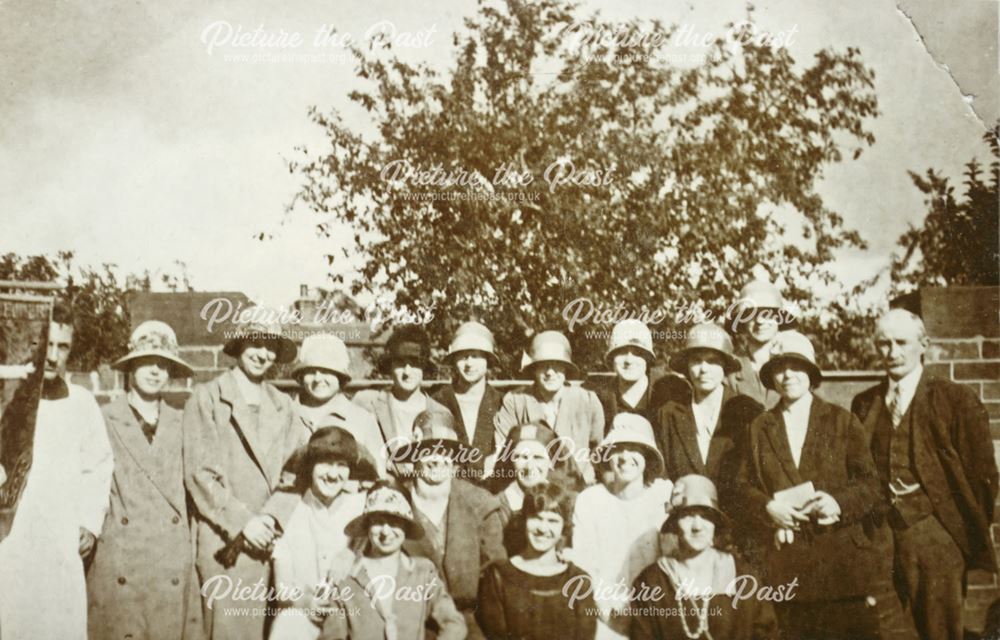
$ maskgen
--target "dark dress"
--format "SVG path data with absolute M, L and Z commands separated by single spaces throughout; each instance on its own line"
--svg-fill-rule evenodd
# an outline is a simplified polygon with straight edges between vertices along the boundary
M 630 640 L 683 640 L 690 637 L 685 631 L 685 622 L 689 631 L 693 633 L 699 628 L 699 620 L 695 611 L 695 602 L 690 598 L 683 598 L 679 603 L 676 596 L 677 591 L 671 579 L 657 562 L 643 570 L 634 583 L 633 594 L 657 594 L 657 600 L 632 600 L 633 613 L 629 636 Z M 701 638 L 717 640 L 767 640 L 780 638 L 774 611 L 770 603 L 752 597 L 739 600 L 734 608 L 733 597 L 723 592 L 711 597 L 707 605 L 708 634 L 702 634 Z M 736 576 L 745 575 L 748 569 L 737 561 Z M 703 599 L 698 605 L 705 607 Z
M 596 632 L 597 617 L 593 614 L 595 605 L 592 597 L 581 598 L 571 603 L 569 596 L 563 594 L 565 585 L 571 584 L 565 591 L 571 595 L 575 592 L 582 594 L 589 590 L 589 577 L 582 569 L 570 563 L 562 573 L 551 576 L 536 576 L 520 570 L 507 559 L 489 565 L 484 571 L 479 588 L 479 605 L 476 616 L 484 635 L 490 640 L 548 640 L 552 638 L 571 640 L 592 640 Z

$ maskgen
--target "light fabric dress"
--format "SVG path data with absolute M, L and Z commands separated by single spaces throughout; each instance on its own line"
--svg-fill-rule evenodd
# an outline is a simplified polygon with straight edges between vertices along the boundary
M 575 503 L 571 560 L 592 577 L 594 588 L 594 599 L 599 608 L 621 609 L 628 606 L 631 586 L 637 576 L 660 556 L 659 531 L 666 518 L 666 511 L 673 485 L 669 480 L 657 479 L 635 498 L 627 500 L 616 497 L 602 484 L 592 486 L 580 493 Z M 615 617 L 612 627 L 602 622 L 598 626 L 597 639 L 627 638 L 628 620 Z
M 281 593 L 288 593 L 290 588 L 296 588 L 307 596 L 327 580 L 337 558 L 343 559 L 350 540 L 344 532 L 346 524 L 363 513 L 366 493 L 341 493 L 328 508 L 316 498 L 311 490 L 307 490 L 289 518 L 286 530 L 274 547 L 272 558 L 276 585 Z M 272 624 L 270 640 L 314 640 L 320 636 L 320 628 L 298 609 L 286 608 L 280 611 Z M 350 565 L 343 567 L 345 575 Z M 304 604 L 304 597 L 298 604 Z
M 57 400 L 42 400 L 39 404 L 33 443 L 33 461 L 9 535 L 0 544 L 0 635 L 4 640 L 55 638 L 62 640 L 84 640 L 87 636 L 87 600 L 83 566 L 79 553 L 80 526 L 99 536 L 107 509 L 114 463 L 102 415 L 93 396 L 80 386 L 68 384 L 68 397 Z

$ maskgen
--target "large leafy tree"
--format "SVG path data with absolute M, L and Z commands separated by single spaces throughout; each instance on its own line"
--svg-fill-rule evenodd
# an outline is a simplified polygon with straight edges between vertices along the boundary
M 922 175 L 909 172 L 914 184 L 925 196 L 927 214 L 921 226 L 911 224 L 898 241 L 900 249 L 893 257 L 891 268 L 893 287 L 900 294 L 922 286 L 967 285 L 1000 285 L 1000 238 L 998 231 L 1000 216 L 1000 124 L 983 135 L 993 159 L 984 175 L 982 166 L 975 158 L 965 165 L 963 196 L 957 196 L 953 185 L 937 171 L 929 169 Z
M 564 307 L 575 298 L 588 298 L 596 308 L 619 308 L 632 315 L 642 310 L 668 312 L 658 329 L 669 329 L 679 309 L 705 309 L 719 316 L 758 263 L 788 283 L 789 295 L 811 313 L 813 287 L 834 281 L 827 267 L 837 248 L 864 244 L 820 198 L 815 185 L 824 167 L 874 142 L 865 122 L 877 113 L 872 74 L 856 49 L 819 51 L 809 65 L 797 64 L 785 49 L 719 37 L 701 64 L 686 68 L 663 62 L 675 28 L 655 22 L 608 23 L 599 15 L 581 17 L 578 6 L 557 0 L 480 2 L 478 12 L 454 38 L 454 64 L 446 72 L 401 61 L 388 43 L 354 48 L 358 74 L 369 86 L 349 95 L 370 117 L 373 135 L 350 128 L 336 111 L 311 110 L 311 117 L 326 130 L 330 146 L 291 163 L 304 182 L 290 209 L 302 202 L 315 213 L 322 234 L 346 222 L 354 232 L 354 245 L 343 255 L 328 256 L 337 272 L 361 261 L 355 292 L 367 287 L 394 297 L 400 307 L 437 304 L 432 330 L 440 345 L 457 322 L 476 316 L 494 328 L 504 354 L 519 353 L 532 329 L 565 328 Z M 583 338 L 594 320 L 576 325 L 573 340 L 583 362 L 594 364 L 604 345 Z

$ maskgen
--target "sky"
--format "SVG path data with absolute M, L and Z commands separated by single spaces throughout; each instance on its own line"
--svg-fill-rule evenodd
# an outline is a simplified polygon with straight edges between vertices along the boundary
M 349 234 L 319 239 L 308 211 L 285 212 L 300 182 L 286 167 L 301 145 L 314 151 L 323 145 L 322 131 L 308 119 L 307 108 L 339 109 L 348 125 L 363 131 L 368 125 L 363 113 L 346 98 L 351 89 L 361 86 L 336 43 L 316 46 L 316 37 L 332 28 L 360 39 L 372 27 L 394 30 L 404 59 L 445 67 L 452 58 L 451 35 L 476 8 L 474 2 L 371 0 L 361 3 L 333 3 L 311 0 L 265 3 L 242 0 L 177 1 L 168 3 L 91 1 L 75 3 L 17 0 L 0 4 L 0 19 L 7 28 L 0 45 L 0 204 L 4 222 L 0 251 L 28 254 L 73 250 L 80 264 L 114 263 L 124 272 L 176 272 L 181 261 L 197 290 L 240 290 L 272 306 L 290 304 L 301 284 L 324 285 L 328 267 L 323 255 L 348 244 Z M 819 48 L 856 46 L 874 71 L 881 115 L 870 124 L 877 141 L 858 160 L 828 167 L 819 186 L 825 201 L 869 242 L 869 250 L 843 253 L 835 266 L 843 282 L 851 285 L 883 269 L 900 233 L 923 217 L 922 197 L 905 173 L 933 167 L 955 177 L 971 157 L 986 159 L 982 123 L 997 120 L 997 1 L 963 0 L 942 10 L 929 0 L 871 1 L 778 0 L 754 3 L 757 29 L 794 35 L 788 46 L 796 60 L 807 61 Z M 585 14 L 596 11 L 613 20 L 657 18 L 697 33 L 722 33 L 727 22 L 744 18 L 743 1 L 703 2 L 594 0 L 580 3 Z M 258 28 L 270 38 L 271 48 L 242 46 Z M 290 61 L 261 61 L 259 56 L 281 52 L 301 55 Z M 303 43 L 297 48 L 281 48 L 295 33 Z M 232 57 L 258 54 L 257 61 Z

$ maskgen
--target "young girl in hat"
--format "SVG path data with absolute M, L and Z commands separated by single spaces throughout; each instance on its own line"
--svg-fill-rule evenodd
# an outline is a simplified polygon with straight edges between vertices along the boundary
M 673 489 L 670 514 L 661 531 L 677 537 L 678 544 L 671 552 L 643 570 L 633 585 L 631 609 L 635 612 L 630 620 L 630 640 L 668 640 L 684 638 L 710 640 L 766 640 L 779 637 L 771 604 L 749 593 L 751 574 L 743 563 L 726 550 L 725 538 L 729 532 L 729 520 L 719 509 L 716 487 L 709 478 L 699 475 L 687 475 L 677 480 Z
M 348 546 L 349 540 L 343 531 L 343 523 L 354 519 L 364 511 L 365 495 L 358 488 L 357 471 L 361 457 L 357 443 L 350 433 L 338 427 L 325 427 L 316 431 L 305 446 L 294 456 L 297 462 L 296 483 L 301 491 L 301 499 L 289 518 L 284 532 L 275 545 L 272 554 L 274 581 L 283 606 L 271 628 L 270 640 L 314 640 L 319 636 L 321 619 L 317 612 L 329 589 L 328 581 L 335 568 L 337 559 Z
M 428 624 L 435 628 L 437 640 L 463 640 L 466 636 L 466 626 L 432 561 L 421 557 L 412 557 L 403 551 L 403 542 L 423 537 L 422 528 L 414 518 L 412 508 L 403 493 L 386 483 L 379 483 L 368 493 L 363 513 L 348 523 L 344 531 L 364 547 L 352 560 L 344 578 L 336 584 L 336 607 L 327 615 L 321 636 L 322 640 L 421 640 L 426 637 Z
M 527 489 L 524 497 L 522 533 L 525 543 L 518 553 L 507 560 L 492 563 L 484 571 L 479 588 L 479 605 L 476 616 L 485 637 L 491 639 L 547 640 L 551 638 L 565 638 L 569 640 L 589 640 L 594 637 L 597 622 L 593 597 L 589 595 L 590 577 L 579 567 L 560 558 L 559 553 L 570 537 L 574 494 L 559 483 L 542 482 Z
M 601 621 L 596 637 L 609 640 L 626 637 L 628 622 L 620 610 L 627 607 L 630 586 L 639 572 L 660 557 L 659 531 L 666 514 L 664 506 L 670 498 L 672 483 L 662 478 L 663 460 L 655 444 L 651 424 L 638 414 L 622 413 L 615 417 L 612 430 L 593 453 L 602 483 L 585 489 L 576 500 L 574 516 L 572 557 L 595 581 L 595 601 L 601 612 Z

